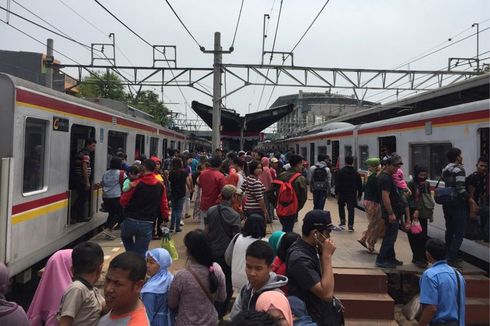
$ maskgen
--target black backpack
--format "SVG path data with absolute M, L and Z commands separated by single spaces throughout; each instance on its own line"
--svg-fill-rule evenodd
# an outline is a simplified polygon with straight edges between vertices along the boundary
M 313 191 L 324 190 L 328 191 L 329 187 L 328 182 L 328 175 L 327 171 L 325 167 L 319 167 L 317 164 L 316 167 L 314 171 L 312 176 L 311 189 Z

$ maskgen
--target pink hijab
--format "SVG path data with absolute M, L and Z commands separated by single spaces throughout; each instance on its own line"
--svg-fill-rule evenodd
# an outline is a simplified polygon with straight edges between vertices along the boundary
M 258 177 L 258 178 L 262 183 L 264 186 L 266 191 L 269 191 L 271 187 L 272 181 L 272 175 L 269 166 L 269 159 L 266 157 L 262 157 L 261 161 L 262 167 L 263 167 L 262 172 Z
M 293 318 L 290 306 L 287 298 L 282 292 L 278 291 L 266 291 L 259 296 L 256 303 L 256 311 L 262 311 L 266 312 L 272 309 L 276 309 L 281 311 L 287 321 L 289 326 L 293 326 Z
M 56 315 L 64 292 L 71 283 L 73 275 L 71 270 L 72 264 L 72 259 L 71 257 L 72 249 L 66 249 L 55 252 L 49 259 L 28 311 L 28 316 L 31 326 L 42 326 L 44 321 L 46 326 L 55 326 L 59 325 Z

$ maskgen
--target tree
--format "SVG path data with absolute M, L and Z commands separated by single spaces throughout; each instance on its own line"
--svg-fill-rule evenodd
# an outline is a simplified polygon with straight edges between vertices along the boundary
M 169 116 L 169 111 L 159 99 L 158 94 L 150 90 L 142 91 L 134 98 L 126 92 L 120 78 L 117 74 L 111 73 L 95 72 L 89 76 L 85 77 L 80 85 L 80 96 L 87 98 L 107 98 L 123 102 L 147 113 L 153 116 L 153 120 L 157 123 L 163 126 L 169 126 L 171 120 Z
M 84 78 L 80 86 L 80 96 L 87 98 L 97 98 L 99 97 L 112 99 L 121 101 L 125 102 L 128 96 L 125 92 L 119 76 L 113 73 L 94 72 L 93 74 Z
M 158 94 L 151 90 L 146 90 L 140 92 L 136 99 L 127 104 L 129 104 L 153 116 L 153 120 L 157 123 L 163 126 L 168 126 L 171 121 L 169 115 L 169 111 L 159 99 Z

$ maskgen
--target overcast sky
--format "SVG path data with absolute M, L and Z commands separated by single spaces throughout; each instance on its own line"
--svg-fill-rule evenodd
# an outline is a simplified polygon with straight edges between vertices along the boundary
M 331 0 L 304 39 L 294 52 L 295 66 L 392 69 L 430 49 L 436 49 L 450 44 L 448 38 L 453 37 L 452 43 L 477 31 L 470 26 L 476 22 L 480 23 L 480 53 L 484 53 L 481 57 L 490 57 L 490 41 L 490 0 Z M 147 66 L 152 65 L 152 52 L 150 47 L 134 36 L 92 0 L 11 0 L 10 7 L 12 11 L 46 25 L 20 7 L 15 1 L 23 5 L 75 39 L 86 44 L 109 41 L 104 34 L 115 33 L 117 44 L 129 61 L 120 52 L 116 53 L 117 64 Z M 213 55 L 202 53 L 163 0 L 98 0 L 151 44 L 168 44 L 177 46 L 177 59 L 179 67 L 212 67 Z M 228 48 L 231 44 L 240 6 L 242 0 L 170 0 L 172 5 L 199 43 L 209 49 L 213 47 L 213 35 L 215 31 L 221 31 L 223 48 Z M 222 62 L 258 64 L 261 58 L 263 14 L 270 14 L 266 50 L 271 50 L 281 0 L 245 0 L 233 54 L 224 55 Z M 324 4 L 325 0 L 283 0 L 282 10 L 275 47 L 275 51 L 290 51 Z M 50 37 L 54 39 L 56 49 L 83 64 L 90 64 L 90 52 L 79 46 L 10 15 L 10 23 L 40 40 Z M 448 57 L 471 57 L 476 55 L 476 37 L 475 36 L 403 68 L 437 70 L 447 65 Z M 264 109 L 269 99 L 272 88 L 266 88 L 260 105 L 261 86 L 249 86 L 226 99 L 226 105 L 242 114 Z M 9 27 L 0 22 L 0 50 L 44 52 L 43 46 Z M 164 102 L 174 102 L 180 104 L 168 104 L 171 110 L 185 113 L 185 101 L 176 87 L 167 87 L 164 91 Z M 212 106 L 211 98 L 184 86 L 182 90 L 188 102 L 188 118 L 194 118 L 189 102 L 196 100 Z M 300 88 L 276 87 L 269 105 L 280 95 L 296 93 Z M 371 100 L 379 100 L 390 93 L 379 94 L 367 93 Z M 65 3 L 100 30 L 94 28 L 60 2 Z M 212 88 L 212 79 L 208 78 L 203 83 L 205 87 Z M 229 79 L 227 86 L 229 90 L 239 85 Z M 55 56 L 64 63 L 73 63 L 63 57 Z M 0 18 L 6 20 L 6 13 L 0 9 Z M 0 0 L 1 7 L 6 7 L 8 0 Z M 341 90 L 340 94 L 351 95 L 350 90 Z M 308 91 L 325 91 L 321 89 L 308 89 Z

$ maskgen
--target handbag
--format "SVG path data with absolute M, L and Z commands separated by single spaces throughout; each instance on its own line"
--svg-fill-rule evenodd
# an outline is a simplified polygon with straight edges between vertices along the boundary
M 421 225 L 419 221 L 418 220 L 414 220 L 411 224 L 410 231 L 413 235 L 422 233 L 423 230 Z
M 325 302 L 325 307 L 321 313 L 320 321 L 319 325 L 334 326 L 341 326 L 345 325 L 344 312 L 344 307 L 341 301 L 333 296 L 332 302 Z
M 435 187 L 434 194 L 434 198 L 436 203 L 441 205 L 445 205 L 449 204 L 454 203 L 454 201 L 458 196 L 458 195 L 455 188 L 454 187 L 450 187 L 438 188 L 439 184 L 442 179 L 442 175 L 438 181 Z M 449 172 L 452 173 L 452 170 Z

